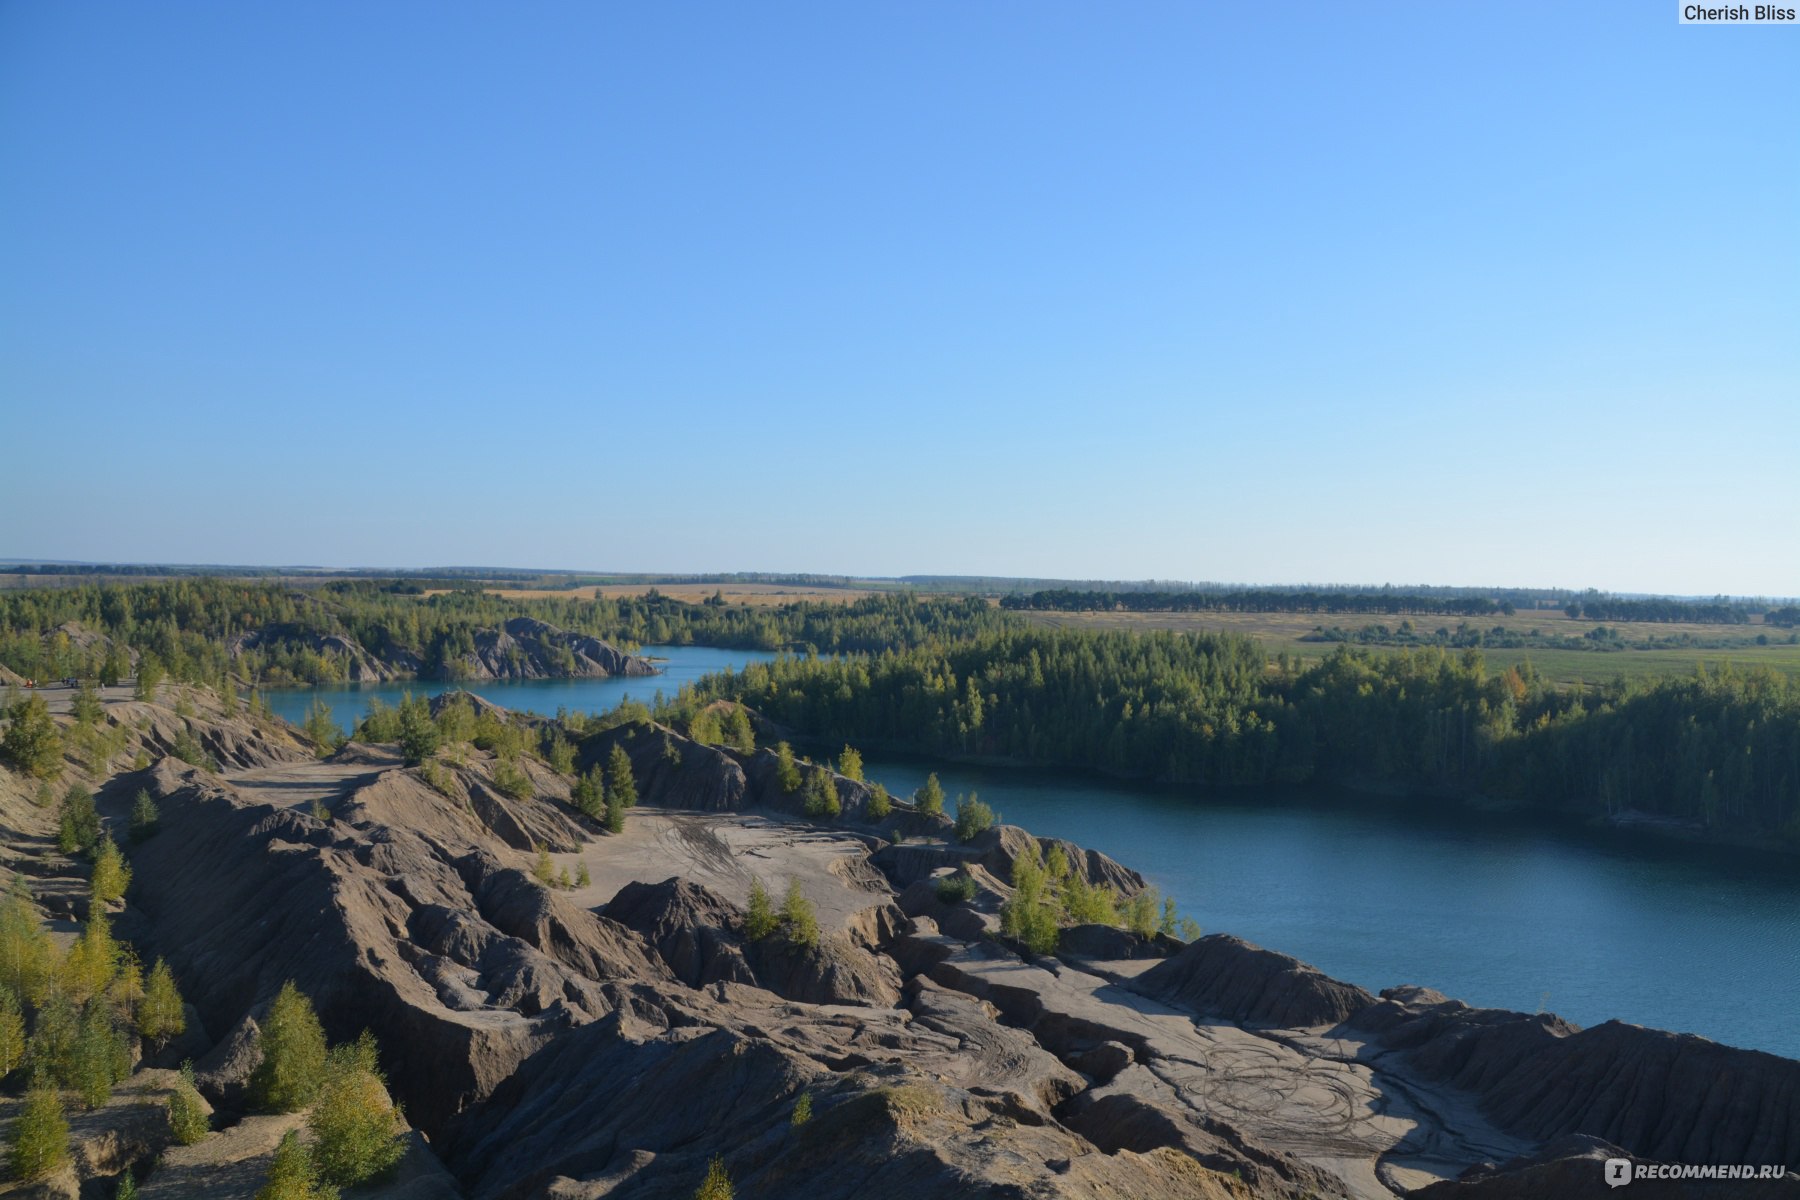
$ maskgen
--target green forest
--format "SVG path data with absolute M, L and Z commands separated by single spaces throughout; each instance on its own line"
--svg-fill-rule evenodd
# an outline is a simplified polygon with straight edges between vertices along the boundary
M 1171 782 L 1222 785 L 1331 781 L 1376 782 L 1550 804 L 1585 812 L 1658 814 L 1712 828 L 1800 841 L 1800 682 L 1769 670 L 1722 667 L 1598 686 L 1559 686 L 1538 676 L 1527 663 L 1490 672 L 1479 648 L 1431 646 L 1393 650 L 1340 645 L 1318 663 L 1269 656 L 1260 643 L 1235 634 L 1042 629 L 977 597 L 877 595 L 850 602 L 758 606 L 662 597 L 509 599 L 467 588 L 426 596 L 411 582 L 360 580 L 302 587 L 253 580 L 196 578 L 150 583 L 110 582 L 0 593 L 0 663 L 25 677 L 122 680 L 137 668 L 187 681 L 328 682 L 345 678 L 348 642 L 378 656 L 412 655 L 426 678 L 450 678 L 449 663 L 474 634 L 523 615 L 624 646 L 686 643 L 789 651 L 781 659 L 710 679 L 676 705 L 736 698 L 808 736 L 938 754 L 1003 757 Z
M 1341 647 L 1314 666 L 1268 659 L 1256 641 L 1226 634 L 1084 632 L 1006 629 L 947 645 L 836 658 L 790 656 L 709 680 L 698 698 L 734 697 L 812 736 L 935 754 L 1001 756 L 1171 782 L 1228 785 L 1321 781 L 1398 783 L 1460 794 L 1481 794 L 1594 812 L 1634 811 L 1693 821 L 1707 827 L 1800 840 L 1800 686 L 1783 674 L 1722 668 L 1681 677 L 1586 688 L 1555 688 L 1524 666 L 1490 674 L 1479 651 L 1378 651 Z
M 302 588 L 249 580 L 196 577 L 164 582 L 0 591 L 0 664 L 28 678 L 57 679 L 74 676 L 111 682 L 131 674 L 134 655 L 150 654 L 161 669 L 180 681 L 211 682 L 229 672 L 248 682 L 276 685 L 339 682 L 348 678 L 350 658 L 339 638 L 382 660 L 417 659 L 424 679 L 454 680 L 456 660 L 472 647 L 475 633 L 527 616 L 628 649 L 655 644 L 692 644 L 832 654 L 916 646 L 932 639 L 967 637 L 1004 620 L 978 597 L 917 599 L 905 593 L 867 597 L 850 603 L 797 603 L 773 607 L 687 602 L 657 594 L 610 598 L 505 598 L 471 588 L 424 596 L 411 581 L 353 581 Z

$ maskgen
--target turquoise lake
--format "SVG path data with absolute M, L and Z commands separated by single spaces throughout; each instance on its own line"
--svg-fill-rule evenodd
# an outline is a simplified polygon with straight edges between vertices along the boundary
M 663 672 L 651 677 L 512 681 L 474 681 L 461 685 L 432 682 L 345 684 L 314 688 L 269 690 L 264 693 L 273 712 L 294 723 L 300 723 L 315 696 L 331 706 L 334 719 L 346 733 L 358 722 L 374 698 L 393 706 L 408 692 L 431 695 L 459 685 L 505 708 L 552 717 L 561 707 L 573 712 L 599 713 L 609 711 L 627 698 L 650 704 L 659 689 L 672 699 L 682 686 L 705 675 L 759 661 L 773 661 L 775 653 L 692 646 L 648 646 L 638 652 L 655 660 Z
M 870 756 L 864 770 L 897 795 L 909 795 L 935 769 L 949 798 L 974 791 L 1010 822 L 1101 850 L 1144 874 L 1208 932 L 1226 932 L 1297 957 L 1371 991 L 1407 983 L 1426 985 L 1476 1006 L 1551 1011 L 1584 1026 L 1614 1019 L 1705 1036 L 1726 1043 L 1800 1058 L 1800 865 L 1788 859 L 1591 829 L 1535 814 L 1476 813 L 1450 806 L 1320 789 L 1268 789 L 1220 797 L 1014 768 L 989 768 Z
M 1227 932 L 1303 959 L 1332 975 L 1373 990 L 1420 983 L 1477 1006 L 1552 1011 L 1585 1026 L 1616 1018 L 1800 1058 L 1800 865 L 1791 860 L 1589 829 L 1539 815 L 1474 813 L 1457 807 L 1319 789 L 1271 789 L 1222 795 L 1134 785 L 1065 773 L 870 756 L 865 769 L 897 795 L 908 795 L 935 769 L 948 794 L 977 792 L 1009 821 L 1100 850 L 1141 871 L 1209 932 Z M 549 715 L 558 710 L 605 712 L 627 697 L 646 702 L 711 672 L 773 655 L 699 647 L 648 647 L 643 653 L 664 658 L 665 674 L 647 678 L 473 684 L 470 689 L 502 706 Z M 407 690 L 439 691 L 443 685 L 387 684 L 267 692 L 276 713 L 298 722 L 315 694 L 325 699 L 342 725 L 352 725 L 375 695 L 392 704 Z

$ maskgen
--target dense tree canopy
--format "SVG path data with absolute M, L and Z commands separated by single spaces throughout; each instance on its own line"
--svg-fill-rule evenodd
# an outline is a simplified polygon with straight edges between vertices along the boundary
M 1662 597 L 1631 599 L 1589 593 L 1567 604 L 1565 611 L 1569 617 L 1601 621 L 1678 622 L 1745 624 L 1761 607 L 1743 604 L 1722 596 L 1709 601 L 1685 601 Z
M 1480 652 L 1338 650 L 1306 670 L 1271 664 L 1255 642 L 1227 635 L 1160 633 L 1135 634 L 1008 629 L 949 644 L 835 658 L 789 656 L 706 681 L 692 703 L 730 696 L 819 739 L 932 753 L 1003 756 L 1162 780 L 1216 785 L 1323 780 L 1380 780 L 1466 793 L 1481 792 L 1587 810 L 1639 810 L 1747 831 L 1800 837 L 1800 683 L 1769 670 L 1720 670 L 1598 688 L 1556 689 L 1524 666 L 1490 674 Z
M 1256 642 L 1226 634 L 1039 630 L 976 597 L 871 596 L 845 604 L 688 603 L 668 596 L 507 598 L 466 586 L 428 595 L 416 582 L 360 579 L 301 588 L 247 578 L 190 578 L 0 592 L 0 662 L 30 677 L 97 677 L 129 660 L 139 672 L 216 685 L 228 675 L 273 682 L 340 680 L 359 650 L 450 676 L 478 633 L 523 615 L 620 644 L 691 643 L 790 650 L 783 658 L 710 683 L 678 703 L 707 741 L 753 745 L 748 719 L 736 707 L 700 712 L 710 700 L 737 699 L 813 737 L 946 754 L 999 755 L 1151 778 L 1210 784 L 1362 778 L 1511 796 L 1587 809 L 1633 809 L 1800 838 L 1800 684 L 1770 673 L 1725 669 L 1651 681 L 1557 690 L 1524 667 L 1490 674 L 1478 650 L 1498 633 L 1466 628 L 1388 653 L 1342 645 L 1313 667 L 1270 661 Z M 1128 590 L 1088 592 L 1066 589 L 1004 598 L 1004 607 L 1234 608 L 1441 613 L 1505 611 L 1510 594 Z M 1639 620 L 1748 620 L 1754 605 L 1733 601 L 1618 600 L 1590 592 L 1569 601 L 1584 616 Z M 13 767 L 53 775 L 60 766 L 60 731 L 35 698 L 18 705 L 7 724 L 5 754 Z M 1773 629 L 1800 621 L 1790 606 L 1765 615 Z M 413 751 L 427 755 L 432 732 L 420 718 Z M 630 793 L 609 778 L 605 799 Z M 476 744 L 510 755 L 478 732 Z M 1584 640 L 1606 641 L 1605 625 Z
M 177 680 L 212 683 L 227 673 L 265 683 L 323 683 L 348 679 L 352 653 L 358 648 L 392 663 L 416 664 L 416 674 L 433 679 L 457 679 L 478 635 L 516 617 L 532 617 L 575 633 L 626 645 L 695 644 L 765 649 L 810 648 L 826 653 L 876 650 L 971 634 L 1005 619 L 978 597 L 920 598 L 904 593 L 872 596 L 847 603 L 738 604 L 690 603 L 651 591 L 641 596 L 508 598 L 468 587 L 425 596 L 413 585 L 373 579 L 300 588 L 246 579 L 191 577 L 152 583 L 93 583 L 70 587 L 0 591 L 0 663 L 26 676 L 100 678 L 110 658 L 149 654 Z

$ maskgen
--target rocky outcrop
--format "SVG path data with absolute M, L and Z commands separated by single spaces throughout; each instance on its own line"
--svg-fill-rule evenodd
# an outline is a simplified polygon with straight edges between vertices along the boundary
M 693 988 L 721 981 L 755 984 L 756 980 L 743 951 L 742 914 L 734 906 L 703 887 L 680 879 L 672 879 L 656 884 L 635 882 L 625 885 L 606 906 L 606 915 L 640 934 L 681 982 Z
M 1471 1009 L 1417 988 L 1373 996 L 1287 957 L 1220 935 L 1184 947 L 1098 925 L 1067 929 L 1059 956 L 1019 954 L 990 936 L 1014 861 L 1054 848 L 1091 882 L 1128 893 L 1144 881 L 1106 857 L 1003 825 L 963 845 L 941 838 L 890 845 L 858 823 L 787 820 L 791 798 L 768 799 L 770 756 L 744 757 L 643 722 L 588 734 L 577 747 L 584 767 L 626 751 L 645 802 L 687 811 L 640 810 L 609 836 L 568 808 L 568 780 L 527 759 L 504 790 L 487 755 L 466 749 L 427 770 L 405 768 L 384 748 L 348 748 L 335 760 L 211 773 L 168 759 L 103 790 L 101 815 L 118 821 L 139 785 L 160 802 L 162 831 L 134 849 L 131 897 L 115 928 L 146 958 L 167 957 L 202 1026 L 225 1035 L 209 1052 L 196 1040 L 200 1085 L 227 1121 L 242 1114 L 260 1015 L 287 979 L 311 995 L 334 1041 L 372 1029 L 393 1089 L 456 1179 L 415 1142 L 419 1170 L 370 1195 L 504 1199 L 692 1196 L 713 1155 L 721 1156 L 743 1196 L 1385 1198 L 1395 1188 L 1489 1164 L 1435 1187 L 1446 1197 L 1557 1194 L 1595 1171 L 1596 1143 L 1557 1143 L 1572 1131 L 1663 1161 L 1792 1161 L 1799 1064 L 1615 1023 L 1584 1031 L 1552 1017 Z M 286 1118 L 250 1117 L 208 1142 L 215 1157 L 170 1149 L 147 1183 L 148 1195 L 238 1196 L 251 1192 Z M 818 946 L 745 937 L 741 904 L 751 879 L 786 879 L 817 903 L 824 930 Z M 528 873 L 537 846 L 593 867 L 591 885 L 546 889 Z M 157 1152 L 140 1138 L 93 1160 L 95 1180 Z M 972 898 L 938 894 L 939 877 L 955 872 L 976 881 Z M 240 742 L 209 742 L 254 765 Z M 838 776 L 840 801 L 860 794 Z
M 930 981 L 990 1004 L 1007 1026 L 1029 1032 L 1039 1046 L 1085 1076 L 1091 1083 L 1056 1108 L 1057 1119 L 1107 1153 L 1175 1148 L 1211 1168 L 1241 1174 L 1256 1196 L 1344 1196 L 1346 1187 L 1334 1174 L 1269 1140 L 1270 1132 L 1288 1132 L 1264 1110 L 1271 1086 L 1296 1093 L 1330 1086 L 1332 1071 L 1318 1072 L 1300 1055 L 1264 1054 L 1260 1039 L 1238 1031 L 1228 1052 L 1179 1013 L 1117 990 L 1114 984 L 1047 958 L 1027 964 L 994 942 L 955 943 L 940 938 L 942 954 L 926 969 Z M 1351 1143 L 1341 1112 L 1301 1117 L 1307 1133 L 1289 1144 Z M 1248 1120 L 1226 1121 L 1213 1114 L 1238 1109 L 1246 1105 Z M 1241 1058 L 1254 1063 L 1239 1082 Z M 920 948 L 905 945 L 900 952 L 915 955 Z
M 1488 1091 L 1519 1062 L 1553 1046 L 1580 1028 L 1550 1013 L 1526 1014 L 1502 1010 L 1472 1008 L 1428 988 L 1404 987 L 1385 990 L 1380 999 L 1354 1016 L 1353 1027 L 1377 1036 L 1384 1047 L 1406 1054 L 1408 1061 L 1432 1077 L 1464 1090 L 1479 1093 Z
M 899 970 L 892 960 L 853 944 L 840 935 L 826 935 L 815 945 L 798 945 L 776 935 L 748 945 L 750 962 L 760 985 L 784 997 L 816 1004 L 847 1004 L 891 1008 L 898 1003 L 901 981 Z
M 625 653 L 599 639 L 569 632 L 530 617 L 515 617 L 497 629 L 478 631 L 474 636 L 474 649 L 446 664 L 446 671 L 464 679 L 528 679 L 582 677 L 645 676 L 657 674 L 657 668 L 646 659 Z
M 1142 875 L 1096 850 L 1085 848 L 1065 839 L 1031 838 L 1037 842 L 1041 854 L 1048 856 L 1052 847 L 1060 848 L 1073 871 L 1086 877 L 1090 884 L 1107 887 L 1122 896 L 1135 895 L 1147 886 Z M 1029 838 L 1030 834 L 1018 827 L 1001 825 L 978 837 L 973 844 L 979 846 L 985 838 L 992 837 L 996 841 L 993 849 L 983 854 L 982 863 L 999 878 L 1009 878 L 1014 851 L 1009 843 L 1018 841 L 1006 831 L 1015 830 Z
M 1137 977 L 1129 986 L 1139 993 L 1198 1014 L 1251 1024 L 1301 1028 L 1336 1025 L 1373 1002 L 1375 997 L 1357 987 L 1334 980 L 1295 958 L 1267 950 L 1230 935 L 1215 934 L 1200 938 Z
M 130 1164 L 155 1157 L 173 1144 L 173 1132 L 167 1116 L 167 1101 L 177 1080 L 176 1072 L 165 1070 L 143 1070 L 122 1081 L 107 1102 L 91 1110 L 76 1109 L 66 1114 L 69 1123 L 68 1158 L 62 1169 L 33 1184 L 0 1184 L 0 1191 L 34 1200 L 74 1200 L 82 1196 L 113 1196 L 115 1180 Z M 15 1099 L 0 1100 L 0 1121 L 10 1126 L 22 1105 Z
M 289 624 L 272 624 L 238 635 L 226 647 L 234 659 L 248 651 L 266 647 L 287 649 L 304 648 L 316 654 L 343 661 L 346 678 L 353 682 L 381 682 L 417 676 L 422 663 L 416 654 L 393 647 L 384 647 L 385 653 L 373 652 L 346 634 L 322 632 Z
M 342 662 L 345 675 L 350 681 L 385 681 L 425 676 L 474 680 L 630 676 L 646 676 L 658 673 L 655 665 L 645 658 L 627 653 L 600 639 L 572 632 L 529 617 L 516 617 L 495 628 L 474 631 L 471 648 L 442 660 L 399 643 L 382 628 L 367 632 L 363 642 L 342 631 L 323 631 L 292 624 L 271 624 L 236 636 L 227 647 L 234 658 L 260 648 L 303 649 Z
M 229 1030 L 292 979 L 313 998 L 331 1035 L 345 1040 L 367 1026 L 380 1038 L 392 1083 L 414 1119 L 429 1129 L 488 1092 L 557 1031 L 610 1013 L 622 1000 L 607 979 L 667 979 L 667 973 L 636 936 L 546 892 L 534 898 L 517 874 L 480 849 L 488 835 L 465 809 L 400 773 L 390 773 L 353 805 L 361 820 L 323 823 L 301 812 L 248 803 L 215 778 L 164 763 L 151 776 L 162 814 L 162 831 L 134 852 L 133 912 L 145 926 L 139 949 L 168 959 L 209 1028 Z
M 929 880 L 938 874 L 960 868 L 972 860 L 971 856 L 941 842 L 907 841 L 880 846 L 871 857 L 871 861 L 890 881 L 895 888 L 902 891 Z
M 702 887 L 676 878 L 656 884 L 629 883 L 606 907 L 607 916 L 642 935 L 681 981 L 695 987 L 724 980 L 760 986 L 788 999 L 821 1004 L 853 1004 L 891 1007 L 899 1001 L 901 979 L 897 965 L 848 934 L 825 934 L 816 945 L 798 945 L 778 934 L 753 942 L 744 937 L 742 916 L 735 907 Z
M 939 883 L 943 876 L 920 879 L 905 888 L 897 902 L 907 917 L 930 920 L 941 931 L 966 941 L 980 940 L 999 930 L 1000 885 L 977 866 L 967 873 L 978 879 L 978 895 L 967 901 L 949 901 L 939 894 Z
M 211 761 L 225 768 L 245 768 L 304 761 L 311 755 L 282 730 L 244 718 L 225 722 L 194 722 L 186 731 Z M 143 732 L 143 740 L 153 756 L 175 754 L 181 744 L 181 717 L 172 718 L 153 718 Z M 168 711 L 158 708 L 154 712 L 161 714 Z
M 616 921 L 581 908 L 556 891 L 544 887 L 516 868 L 508 868 L 483 850 L 456 863 L 468 884 L 477 915 L 500 933 L 520 940 L 587 980 L 660 980 L 668 977 L 657 959 L 649 954 L 643 940 Z
M 1210 1169 L 1226 1172 L 1248 1184 L 1250 1195 L 1316 1200 L 1346 1196 L 1344 1184 L 1330 1172 L 1298 1160 L 1263 1141 L 1254 1129 L 1213 1118 L 1182 1103 L 1151 1070 L 1135 1063 L 1129 1063 L 1099 1086 L 1083 1091 L 1058 1113 L 1065 1124 L 1108 1154 L 1172 1147 Z
M 628 1195 L 656 1200 L 686 1200 L 694 1194 L 712 1154 L 720 1154 L 741 1196 L 811 1196 L 821 1200 L 933 1196 L 1244 1197 L 1233 1181 L 1168 1151 L 1102 1156 L 1056 1123 L 1026 1089 L 952 1082 L 918 1064 L 941 1062 L 965 1071 L 978 1052 L 964 1052 L 953 1011 L 928 1009 L 916 1022 L 872 1015 L 851 1025 L 820 1015 L 804 1024 L 782 1020 L 751 990 L 720 984 L 718 996 L 701 993 L 680 1014 L 697 1032 L 686 1038 L 620 1016 L 583 1027 L 526 1063 L 489 1103 L 456 1124 L 447 1136 L 452 1160 L 464 1168 L 474 1200 Z M 802 1095 L 809 1097 L 812 1119 L 796 1127 L 791 1116 Z
M 470 809 L 485 827 L 507 846 L 517 850 L 534 851 L 540 846 L 555 852 L 566 852 L 578 848 L 583 836 L 581 827 L 569 815 L 530 800 L 520 801 L 499 789 L 490 776 L 468 774 L 458 778 Z
M 1473 1168 L 1457 1179 L 1434 1183 L 1410 1193 L 1413 1200 L 1539 1200 L 1546 1197 L 1600 1196 L 1608 1193 L 1605 1170 L 1609 1160 L 1629 1157 L 1625 1150 L 1597 1138 L 1574 1134 L 1551 1142 L 1536 1152 L 1499 1165 L 1487 1164 Z M 1655 1178 L 1633 1179 L 1625 1195 L 1637 1200 L 1752 1200 L 1758 1197 L 1787 1200 L 1800 1196 L 1800 1177 L 1789 1175 L 1779 1180 L 1695 1180 Z M 1658 1166 L 1639 1156 L 1631 1165 Z
M 630 760 L 640 801 L 662 807 L 713 812 L 734 811 L 748 806 L 753 800 L 744 769 L 736 756 L 721 748 L 697 743 L 662 725 L 632 722 L 589 736 L 579 746 L 581 770 L 606 766 L 614 747 L 622 747 Z
M 966 844 L 951 840 L 923 842 L 909 841 L 883 846 L 871 859 L 897 887 L 902 888 L 946 869 L 978 865 L 997 881 L 1010 880 L 1014 860 L 1022 853 L 1035 852 L 1041 860 L 1054 847 L 1060 848 L 1071 869 L 1084 875 L 1091 884 L 1108 887 L 1127 897 L 1145 889 L 1144 877 L 1103 854 L 1061 839 L 1037 838 L 1018 826 L 1001 824 L 979 834 Z M 950 822 L 943 821 L 946 833 Z
M 1019 1096 L 1021 1105 L 1049 1111 L 1081 1092 L 1088 1081 L 1047 1050 L 1029 1032 L 1000 1023 L 999 1009 L 965 992 L 947 988 L 922 975 L 908 982 L 906 1006 L 913 1018 L 913 1024 L 956 1039 L 962 1061 L 948 1081 L 989 1094 Z
M 337 806 L 335 816 L 348 824 L 371 829 L 392 825 L 431 836 L 440 846 L 466 851 L 494 843 L 533 854 L 540 846 L 556 854 L 578 850 L 587 834 L 579 816 L 567 806 L 569 784 L 536 762 L 522 757 L 516 766 L 532 786 L 532 796 L 522 800 L 501 789 L 494 777 L 497 763 L 479 754 L 471 755 L 461 767 L 437 763 L 433 777 L 447 790 L 439 793 L 418 769 L 400 769 L 394 757 L 380 757 L 378 752 L 352 760 L 374 766 L 390 765 Z
M 246 1014 L 223 1038 L 196 1062 L 196 1083 L 204 1095 L 216 1106 L 240 1113 L 248 1103 L 247 1090 L 251 1078 L 262 1060 L 259 1023 L 254 1015 Z
M 1655 1030 L 1613 1021 L 1584 1030 L 1552 1016 L 1473 1008 L 1424 989 L 1394 989 L 1353 1019 L 1354 1026 L 1373 1032 L 1415 1073 L 1473 1093 L 1486 1113 L 1502 1128 L 1539 1142 L 1576 1134 L 1603 1139 L 1643 1158 L 1675 1162 L 1781 1163 L 1800 1170 L 1800 1062 L 1756 1051 L 1727 1047 L 1696 1036 Z
M 477 718 L 490 717 L 501 722 L 522 722 L 534 724 L 541 723 L 544 719 L 528 713 L 516 713 L 490 701 L 474 692 L 458 688 L 437 693 L 429 699 L 428 705 L 434 717 L 443 712 L 445 708 L 454 705 L 465 705 Z
M 1142 937 L 1128 930 L 1101 924 L 1084 924 L 1063 929 L 1058 942 L 1058 957 L 1111 962 L 1163 958 L 1182 950 L 1185 944 L 1167 936 Z
M 127 700 L 109 702 L 105 707 L 106 723 L 122 731 L 123 743 L 116 757 L 127 762 L 141 752 L 151 760 L 196 750 L 218 768 L 249 768 L 310 761 L 313 753 L 284 721 L 255 717 L 241 708 L 230 716 L 223 715 L 219 699 L 208 690 L 166 683 L 161 690 L 169 694 L 156 703 Z

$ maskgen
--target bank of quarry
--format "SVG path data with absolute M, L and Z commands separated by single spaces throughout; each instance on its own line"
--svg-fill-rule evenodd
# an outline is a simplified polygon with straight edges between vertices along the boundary
M 425 1200 L 692 1196 L 716 1157 L 742 1197 L 1191 1197 L 1494 1198 L 1551 1194 L 1544 1180 L 1600 1179 L 1599 1159 L 1800 1164 L 1800 1062 L 1614 1022 L 1583 1031 L 1551 1015 L 1473 1009 L 1419 988 L 1370 993 L 1222 933 L 1186 942 L 1094 924 L 1063 929 L 1057 954 L 1032 954 L 1001 932 L 1015 860 L 1056 851 L 1088 884 L 1130 895 L 1146 886 L 1129 865 L 1004 824 L 958 842 L 948 819 L 898 802 L 877 820 L 869 784 L 832 774 L 835 816 L 808 818 L 775 753 L 704 745 L 650 721 L 600 722 L 565 731 L 577 760 L 566 774 L 527 752 L 511 762 L 467 742 L 441 748 L 429 769 L 407 765 L 398 747 L 351 742 L 325 755 L 288 725 L 168 684 L 155 702 L 107 696 L 102 721 L 114 740 L 104 763 L 71 751 L 58 787 L 82 781 L 120 842 L 141 791 L 160 813 L 156 833 L 130 849 L 131 885 L 112 925 L 143 962 L 167 961 L 193 1017 L 177 1047 L 134 1046 L 132 1071 L 104 1107 L 71 1115 L 71 1159 L 50 1179 L 0 1185 L 7 1196 L 107 1197 L 130 1170 L 143 1197 L 253 1197 L 284 1133 L 305 1118 L 254 1112 L 247 1088 L 271 1001 L 289 980 L 310 997 L 332 1042 L 373 1032 L 389 1089 L 405 1111 L 407 1150 L 397 1173 L 348 1195 Z M 37 805 L 38 782 L 0 769 L 5 868 L 29 881 L 41 917 L 67 939 L 87 916 L 86 862 L 58 851 L 55 809 Z M 639 796 L 616 833 L 580 809 L 575 781 L 624 758 Z M 215 1130 L 192 1146 L 175 1145 L 164 1100 L 182 1058 L 191 1059 Z M 765 932 L 748 911 L 757 882 L 782 906 L 791 886 L 818 923 L 816 940 L 791 921 Z M 1637 1185 L 1631 1195 L 1800 1195 L 1800 1176 L 1773 1183 Z M 939 886 L 949 876 L 969 881 L 965 896 Z

